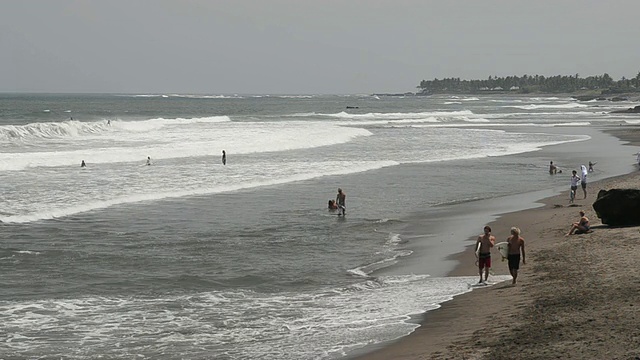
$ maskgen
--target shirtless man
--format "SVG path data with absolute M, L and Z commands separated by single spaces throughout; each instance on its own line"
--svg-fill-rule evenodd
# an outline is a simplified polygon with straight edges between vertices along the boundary
M 341 190 L 343 189 L 339 188 L 338 193 L 336 197 L 336 202 L 338 206 L 339 210 L 339 214 L 337 215 L 345 215 L 346 217 L 346 194 Z
M 483 282 L 482 272 L 484 267 L 485 272 L 485 276 L 484 281 L 488 281 L 489 272 L 491 265 L 491 249 L 495 243 L 495 237 L 491 233 L 491 228 L 488 226 L 484 226 L 484 234 L 478 236 L 475 248 L 480 244 L 480 248 L 478 258 L 479 274 L 480 278 L 479 283 Z
M 511 236 L 507 238 L 508 248 L 508 265 L 510 273 L 513 279 L 512 284 L 516 285 L 521 255 L 522 257 L 522 263 L 526 265 L 525 252 L 525 243 L 524 239 L 520 235 L 520 229 L 516 227 L 512 227 L 510 231 Z
M 556 174 L 557 173 L 557 169 L 556 165 L 553 164 L 553 161 L 550 161 L 549 172 L 550 175 Z

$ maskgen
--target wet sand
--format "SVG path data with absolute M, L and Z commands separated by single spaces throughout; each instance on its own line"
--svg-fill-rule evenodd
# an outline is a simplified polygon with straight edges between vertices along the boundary
M 640 359 L 640 267 L 638 263 L 640 255 L 640 227 L 611 228 L 601 223 L 592 207 L 599 190 L 615 188 L 640 188 L 640 171 L 587 184 L 588 195 L 584 200 L 581 188 L 574 204 L 568 204 L 568 192 L 542 200 L 544 206 L 502 215 L 490 224 L 498 241 L 505 241 L 512 226 L 519 226 L 526 243 L 526 265 L 521 265 L 517 284 L 513 286 L 510 281 L 483 288 L 458 296 L 438 309 L 425 313 L 421 326 L 408 336 L 362 356 L 357 359 L 614 359 Z M 472 248 L 455 256 L 460 264 L 448 275 L 453 276 L 478 275 Z M 571 223 L 579 220 L 579 210 L 584 210 L 592 225 L 594 232 L 565 237 Z M 633 145 L 640 145 L 640 127 L 624 127 L 606 131 Z M 508 275 L 507 262 L 502 262 L 494 249 L 493 270 L 496 275 Z

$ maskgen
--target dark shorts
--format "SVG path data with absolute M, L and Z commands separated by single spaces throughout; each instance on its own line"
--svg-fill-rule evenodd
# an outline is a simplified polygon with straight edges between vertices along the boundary
M 582 189 L 586 189 L 587 185 L 587 183 L 583 182 L 581 182 L 581 185 Z
M 588 226 L 582 226 L 582 228 L 579 228 L 575 230 L 575 234 L 584 234 L 590 232 L 590 227 Z
M 571 190 L 575 191 L 576 189 L 577 191 L 577 186 L 571 186 Z
M 481 253 L 480 252 L 479 257 L 478 265 L 480 269 L 486 268 L 490 268 L 491 266 L 491 258 L 490 253 Z
M 518 270 L 519 268 L 520 258 L 520 254 L 509 254 L 508 257 L 508 266 L 510 270 L 515 269 L 513 270 Z

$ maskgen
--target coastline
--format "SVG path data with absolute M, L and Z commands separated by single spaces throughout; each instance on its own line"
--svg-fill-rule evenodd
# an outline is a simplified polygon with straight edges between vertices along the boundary
M 637 188 L 640 183 L 640 171 L 589 182 L 587 199 L 582 199 L 581 189 L 574 205 L 568 206 L 566 192 L 537 201 L 544 206 L 499 215 L 497 219 L 489 223 L 498 242 L 505 240 L 512 225 L 520 227 L 526 240 L 527 264 L 521 266 L 517 286 L 504 282 L 485 288 L 477 288 L 442 304 L 440 308 L 424 313 L 419 327 L 408 336 L 367 349 L 368 353 L 356 354 L 353 358 L 361 360 L 396 359 L 492 359 L 535 358 L 542 359 L 603 357 L 606 353 L 607 358 L 627 358 L 631 355 L 640 356 L 640 330 L 636 329 L 640 318 L 633 311 L 640 284 L 636 279 L 640 276 L 640 270 L 628 268 L 634 263 L 634 253 L 640 252 L 640 234 L 637 227 L 613 228 L 601 224 L 591 206 L 596 199 L 599 190 L 624 187 Z M 466 250 L 450 257 L 459 263 L 447 276 L 465 276 L 478 275 L 473 252 L 470 244 Z M 577 220 L 579 209 L 584 209 L 590 219 L 595 231 L 589 234 L 564 237 L 571 223 Z M 629 144 L 640 146 L 640 127 L 626 126 L 622 128 L 607 128 L 601 130 Z M 615 254 L 615 247 L 607 246 L 607 239 L 626 239 L 625 255 Z M 494 255 L 493 269 L 494 275 L 508 275 L 507 265 Z M 607 300 L 607 306 L 602 306 L 603 298 L 616 292 L 616 303 Z M 615 339 L 617 347 L 607 342 L 592 339 Z M 598 281 L 605 273 L 610 282 Z M 497 302 L 509 306 L 496 306 Z M 616 261 L 610 261 L 615 255 Z

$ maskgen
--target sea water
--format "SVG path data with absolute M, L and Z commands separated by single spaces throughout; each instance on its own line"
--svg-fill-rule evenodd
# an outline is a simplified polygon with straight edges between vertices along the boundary
M 4 94 L 0 96 L 0 320 L 0 332 L 7 334 L 0 355 L 19 358 L 58 357 L 73 359 L 115 358 L 264 359 L 340 358 L 365 346 L 388 341 L 410 333 L 417 326 L 413 317 L 471 289 L 477 277 L 444 277 L 453 265 L 446 257 L 465 248 L 468 237 L 481 231 L 481 222 L 507 209 L 498 199 L 568 186 L 570 176 L 548 176 L 549 159 L 567 171 L 589 161 L 597 162 L 593 179 L 629 171 L 634 161 L 631 150 L 598 128 L 634 122 L 633 118 L 608 114 L 613 109 L 630 107 L 628 103 L 580 102 L 564 97 L 496 96 L 397 97 L 305 95 L 284 96 L 151 94 L 127 95 L 52 95 Z M 347 216 L 339 217 L 325 208 L 340 186 L 347 195 Z M 226 166 L 221 163 L 222 149 L 228 154 Z M 519 206 L 532 206 L 525 198 Z

